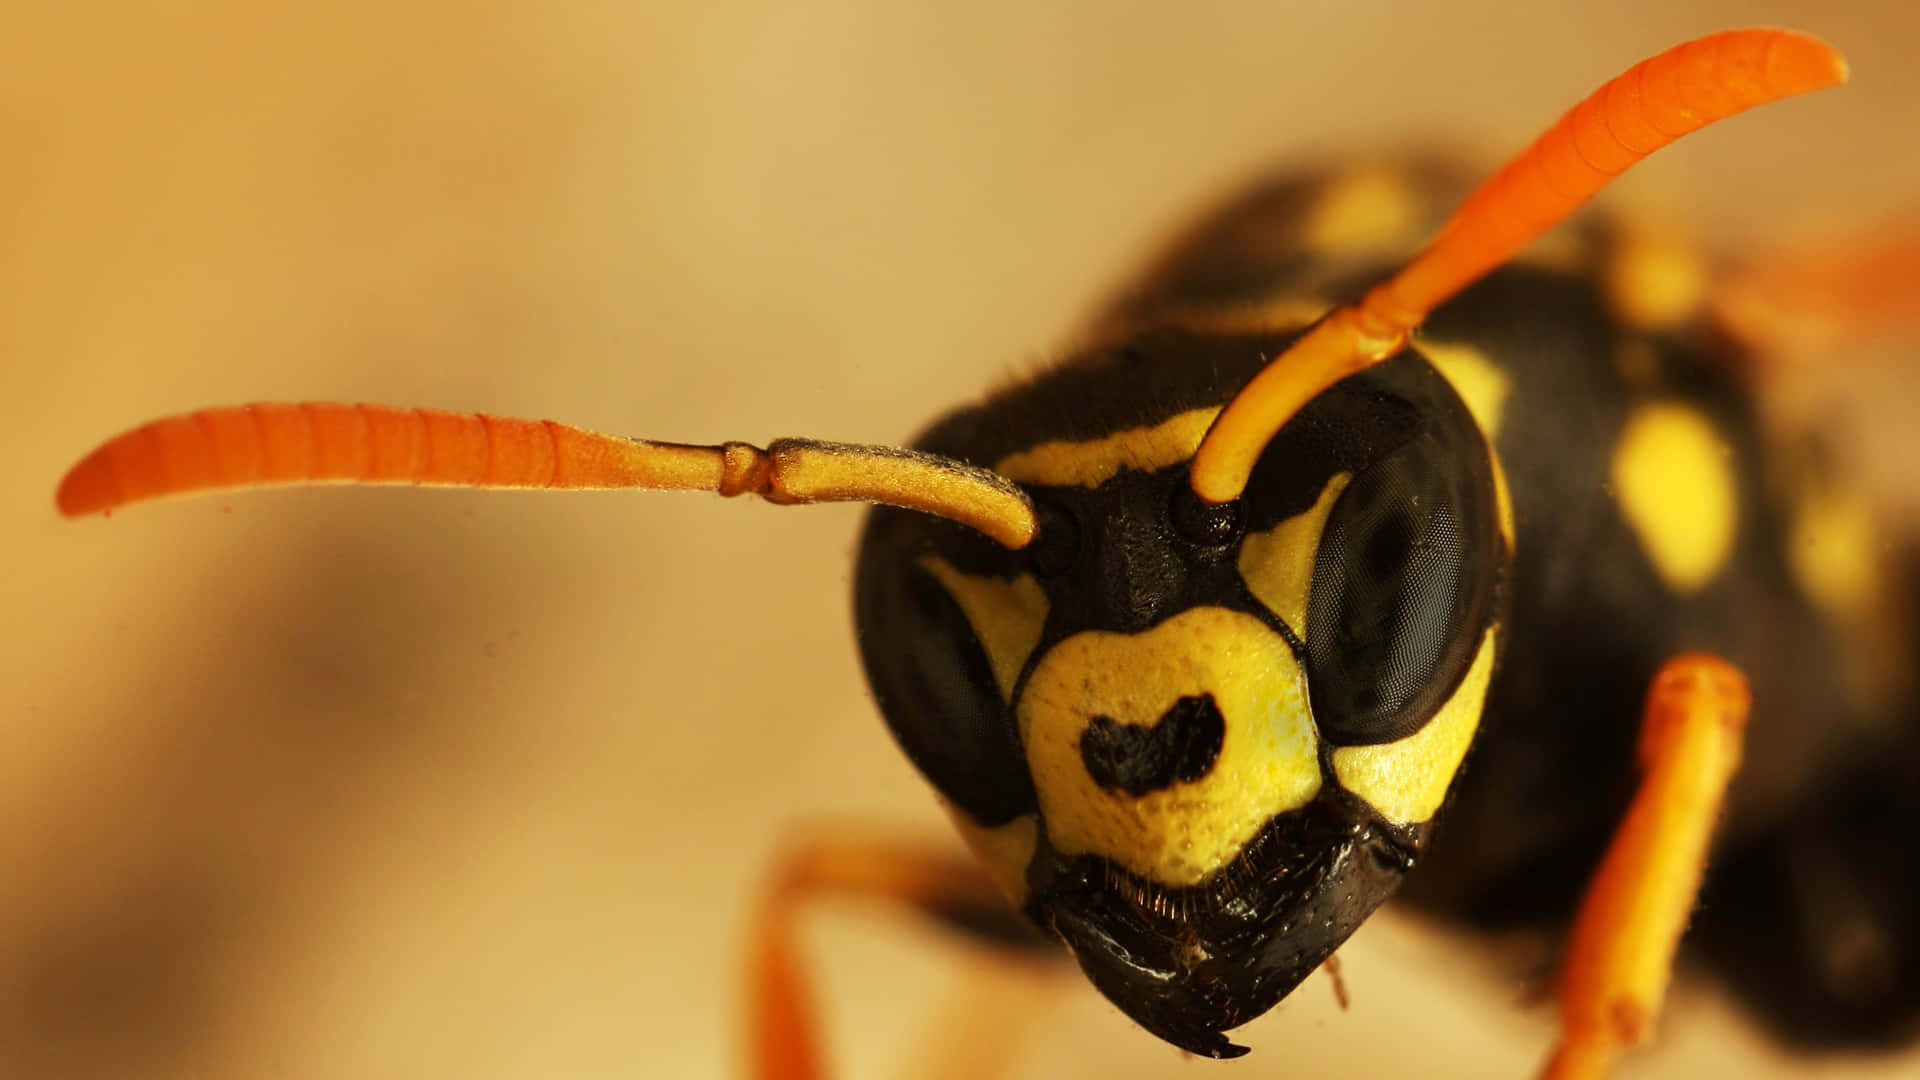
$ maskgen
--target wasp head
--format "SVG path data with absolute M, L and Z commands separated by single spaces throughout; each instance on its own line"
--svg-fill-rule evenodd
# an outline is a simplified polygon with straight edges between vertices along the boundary
M 1473 736 L 1490 673 L 1504 557 L 1493 456 L 1460 398 L 1432 365 L 1412 351 L 1323 392 L 1270 441 L 1239 500 L 1215 507 L 1197 498 L 1187 480 L 1188 460 L 1221 404 L 1281 342 L 1165 334 L 1080 360 L 938 424 L 920 445 L 996 471 L 1021 485 L 1038 507 L 1040 532 L 1028 547 L 1012 552 L 951 523 L 886 509 L 874 512 L 863 549 L 856 594 L 865 662 L 888 723 L 1012 897 L 1032 919 L 1065 942 L 1096 986 L 1144 1027 L 1189 1051 L 1217 1057 L 1243 1053 L 1220 1033 L 1262 1014 L 1326 959 L 1394 889 L 1416 858 Z

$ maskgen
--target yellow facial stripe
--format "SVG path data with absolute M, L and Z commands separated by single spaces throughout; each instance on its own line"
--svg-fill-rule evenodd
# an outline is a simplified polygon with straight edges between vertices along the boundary
M 1032 814 L 1023 815 L 1000 826 L 990 827 L 979 824 L 949 804 L 947 810 L 963 840 L 1016 908 L 1025 903 L 1027 892 L 1026 872 L 1037 845 L 1037 817 Z
M 1622 511 L 1658 573 L 1671 589 L 1684 593 L 1699 590 L 1715 576 L 1732 550 L 1738 518 L 1736 486 L 1728 448 L 1706 418 L 1696 410 L 1673 402 L 1658 402 L 1640 407 L 1629 419 L 1612 459 L 1611 477 Z
M 1220 408 L 1208 407 L 1185 411 L 1155 426 L 1127 429 L 1099 439 L 1083 442 L 1051 441 L 1006 456 L 994 466 L 994 471 L 1015 482 L 1049 486 L 1097 487 L 1124 468 L 1148 472 L 1190 459 Z
M 1613 313 L 1629 326 L 1645 329 L 1660 329 L 1682 323 L 1698 309 L 1707 289 L 1709 272 L 1696 247 L 1677 235 L 1639 229 L 1621 235 L 1605 271 L 1604 283 Z
M 1490 447 L 1490 457 L 1494 483 L 1498 524 L 1509 552 L 1516 550 L 1516 528 L 1514 510 L 1509 486 L 1500 455 Z
M 1303 676 L 1286 641 L 1251 614 L 1199 606 L 1135 636 L 1090 630 L 1058 643 L 1038 662 L 1022 693 L 1016 712 L 1051 844 L 1065 855 L 1100 855 L 1152 881 L 1175 887 L 1196 885 L 1229 863 L 1274 815 L 1303 806 L 1319 791 L 1322 778 Z M 1224 720 L 1224 737 L 1216 760 L 1206 776 L 1137 797 L 1101 788 L 1087 773 L 1080 749 L 1080 738 L 1095 716 L 1104 715 L 1121 724 L 1152 726 L 1181 698 L 1210 693 Z
M 1384 252 L 1399 253 L 1416 241 L 1424 202 L 1402 174 L 1394 170 L 1376 167 L 1346 174 L 1327 183 L 1304 221 L 1304 244 L 1312 251 L 1342 256 L 1362 256 Z
M 1495 441 L 1499 432 L 1505 405 L 1511 390 L 1511 379 L 1480 348 L 1465 344 L 1453 344 L 1424 339 L 1414 343 L 1414 348 L 1446 378 L 1460 396 L 1490 445 Z
M 1442 804 L 1480 722 L 1495 655 L 1495 632 L 1489 629 L 1475 659 L 1455 693 L 1420 731 L 1392 743 L 1337 748 L 1331 755 L 1335 775 L 1341 785 L 1396 823 L 1411 824 L 1429 821 Z
M 1338 473 L 1331 478 L 1314 504 L 1308 509 L 1266 531 L 1250 533 L 1244 539 L 1238 557 L 1238 570 L 1253 595 L 1304 640 L 1310 586 L 1321 534 L 1333 506 L 1351 478 L 1350 473 Z
M 917 563 L 934 576 L 957 603 L 987 655 L 1003 699 L 1011 702 L 1013 685 L 1040 638 L 1049 608 L 1047 598 L 1033 576 L 1024 574 L 1012 580 L 964 574 L 936 555 L 923 555 Z

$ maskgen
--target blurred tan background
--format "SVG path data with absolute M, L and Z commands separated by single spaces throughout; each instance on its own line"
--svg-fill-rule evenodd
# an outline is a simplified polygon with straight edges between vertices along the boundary
M 1917 203 L 1920 97 L 1907 0 L 1541 4 L 1524 2 L 907 4 L 854 0 L 664 4 L 29 2 L 0 15 L 0 397 L 9 451 L 0 467 L 0 611 L 0 1075 L 26 1077 L 731 1076 L 739 1063 L 738 963 L 745 917 L 766 860 L 795 822 L 870 818 L 948 844 L 944 822 L 872 713 L 853 654 L 846 592 L 857 509 L 789 511 L 712 499 L 326 491 L 169 502 L 82 524 L 57 520 L 50 494 L 63 468 L 102 437 L 163 412 L 257 399 L 374 400 L 561 418 L 600 429 L 693 441 L 800 434 L 884 442 L 1038 359 L 1151 242 L 1213 195 L 1272 161 L 1409 137 L 1504 151 L 1626 64 L 1713 28 L 1775 22 L 1823 33 L 1853 59 L 1852 87 L 1735 121 L 1653 161 L 1621 193 L 1738 246 Z M 834 1050 L 851 1078 L 918 1072 L 929 1023 L 978 980 L 1037 1019 L 1014 1076 L 1523 1076 L 1546 1043 L 1546 1013 L 1521 1007 L 1515 975 L 1405 919 L 1376 921 L 1343 954 L 1356 1005 L 1343 1016 L 1318 984 L 1245 1033 L 1256 1053 L 1234 1066 L 1182 1061 L 1072 981 L 1033 1007 L 911 923 L 829 910 L 816 923 Z M 1642 1077 L 1756 1068 L 1768 1055 L 1709 987 L 1687 984 Z M 1881 425 L 1883 472 L 1912 467 L 1911 437 L 1900 418 Z M 1903 1062 L 1820 1061 L 1822 1075 L 1894 1075 Z

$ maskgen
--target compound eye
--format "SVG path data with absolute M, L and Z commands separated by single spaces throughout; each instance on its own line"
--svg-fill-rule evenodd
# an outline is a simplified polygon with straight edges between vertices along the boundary
M 1009 558 L 979 537 L 956 536 L 956 526 L 884 507 L 871 516 L 856 574 L 855 605 L 863 659 L 883 716 L 909 758 L 942 794 L 976 823 L 995 827 L 1035 808 L 1035 796 L 1003 683 L 1012 683 L 1026 652 L 1009 648 L 1000 667 L 980 633 L 981 622 L 998 629 L 1003 647 L 1024 628 L 1036 639 L 1044 612 L 1019 606 L 1025 592 L 996 574 L 964 572 L 942 554 L 968 551 Z M 1000 612 L 998 620 L 969 614 L 968 603 Z
M 1486 556 L 1488 524 L 1436 466 L 1431 445 L 1423 440 L 1359 473 L 1342 494 L 1322 532 L 1310 588 L 1305 642 L 1314 718 L 1328 741 L 1352 746 L 1392 742 L 1418 731 L 1453 693 L 1477 648 L 1490 586 L 1476 570 Z

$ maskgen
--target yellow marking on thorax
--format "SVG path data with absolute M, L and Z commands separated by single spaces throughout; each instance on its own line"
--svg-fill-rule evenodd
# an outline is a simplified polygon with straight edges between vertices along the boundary
M 1737 489 L 1728 448 L 1706 417 L 1693 408 L 1671 401 L 1643 405 L 1630 416 L 1613 455 L 1610 475 L 1623 513 L 1657 572 L 1671 589 L 1684 594 L 1699 590 L 1715 576 L 1731 553 L 1738 521 Z
M 1330 180 L 1320 192 L 1318 200 L 1306 216 L 1303 232 L 1304 245 L 1312 251 L 1346 257 L 1386 253 L 1400 254 L 1420 238 L 1417 234 L 1423 217 L 1424 201 L 1398 170 L 1376 167 L 1356 171 Z
M 1439 809 L 1477 731 L 1495 658 L 1496 630 L 1489 629 L 1469 670 L 1454 694 L 1418 732 L 1391 743 L 1337 748 L 1332 754 L 1333 771 L 1341 785 L 1396 823 L 1413 824 L 1428 821 Z
M 1050 607 L 1043 590 L 1031 575 L 1024 574 L 1011 580 L 965 574 L 937 555 L 928 554 L 918 558 L 918 565 L 933 575 L 960 607 L 989 660 L 1003 700 L 1011 702 L 1014 683 L 1039 640 Z
M 1272 333 L 1304 328 L 1319 320 L 1336 306 L 1330 301 L 1306 296 L 1287 296 L 1274 298 L 1207 304 L 1191 304 L 1155 309 L 1145 320 L 1127 327 L 1129 338 L 1147 330 L 1177 329 L 1199 334 L 1226 335 L 1246 335 Z
M 1155 426 L 1126 429 L 1098 439 L 1080 442 L 1054 440 L 1005 456 L 994 467 L 994 471 L 1015 482 L 1038 485 L 1097 487 L 1124 469 L 1151 471 L 1190 459 L 1220 407 L 1202 407 L 1183 412 Z
M 1322 777 L 1303 675 L 1287 643 L 1253 615 L 1214 607 L 1190 608 L 1140 635 L 1086 631 L 1058 643 L 1038 662 L 1020 698 L 1017 715 L 1050 841 L 1060 853 L 1100 855 L 1152 881 L 1175 888 L 1199 884 L 1232 861 L 1274 815 L 1303 806 L 1319 791 Z M 1219 755 L 1205 777 L 1139 796 L 1101 788 L 1086 772 L 1079 741 L 1094 717 L 1102 714 L 1121 724 L 1152 726 L 1180 697 L 1211 694 L 1226 724 Z
M 1496 441 L 1504 416 L 1504 407 L 1511 393 L 1511 378 L 1476 346 L 1421 339 L 1413 346 L 1447 379 L 1468 409 L 1485 440 L 1492 465 L 1499 527 L 1510 551 L 1515 548 L 1515 524 L 1511 495 Z
M 1682 323 L 1697 311 L 1707 290 L 1709 273 L 1697 247 L 1674 234 L 1647 230 L 1632 230 L 1622 234 L 1605 268 L 1603 284 L 1613 313 L 1629 326 L 1641 329 L 1663 329 Z
M 1001 825 L 989 827 L 979 824 L 951 804 L 945 804 L 948 812 L 963 840 L 1016 909 L 1024 904 L 1027 896 L 1027 870 L 1037 846 L 1037 817 L 1029 812 Z
M 1266 531 L 1249 533 L 1243 541 L 1237 563 L 1240 574 L 1255 597 L 1304 640 L 1310 588 L 1320 539 L 1328 516 L 1352 476 L 1343 472 L 1332 476 L 1312 507 Z

